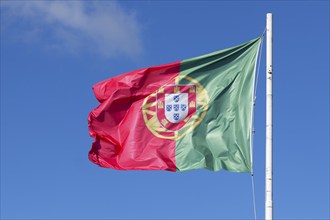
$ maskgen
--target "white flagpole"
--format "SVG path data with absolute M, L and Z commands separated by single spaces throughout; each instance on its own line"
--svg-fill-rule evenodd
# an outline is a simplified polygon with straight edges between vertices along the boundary
M 267 13 L 266 26 L 267 33 L 266 44 L 266 164 L 265 195 L 265 220 L 273 220 L 273 195 L 272 191 L 273 185 L 272 181 L 273 175 L 272 160 L 272 13 Z

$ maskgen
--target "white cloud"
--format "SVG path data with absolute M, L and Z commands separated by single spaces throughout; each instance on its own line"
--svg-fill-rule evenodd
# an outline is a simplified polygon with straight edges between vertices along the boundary
M 10 26 L 7 25 L 7 29 L 15 25 L 19 26 L 19 30 L 21 37 L 32 39 L 35 41 L 40 41 L 48 47 L 54 47 L 63 50 L 77 53 L 86 50 L 92 51 L 107 57 L 115 56 L 119 54 L 124 54 L 130 56 L 134 56 L 140 54 L 142 50 L 142 46 L 140 34 L 140 26 L 134 13 L 126 11 L 117 3 L 113 1 L 5 1 L 1 3 L 2 12 L 5 11 L 5 22 L 10 21 Z

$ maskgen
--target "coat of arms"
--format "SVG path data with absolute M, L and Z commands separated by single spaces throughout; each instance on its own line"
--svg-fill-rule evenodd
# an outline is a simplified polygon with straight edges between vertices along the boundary
M 163 127 L 168 130 L 174 131 L 178 130 L 184 126 L 189 119 L 196 111 L 196 85 L 192 84 L 186 85 L 167 85 L 157 92 L 157 116 L 158 120 Z
M 185 136 L 189 132 L 193 130 L 201 121 L 204 117 L 208 108 L 209 98 L 207 92 L 198 81 L 188 76 L 178 76 L 176 79 L 161 87 L 155 92 L 146 97 L 142 105 L 142 113 L 145 123 L 148 128 L 155 136 L 163 139 L 178 140 Z

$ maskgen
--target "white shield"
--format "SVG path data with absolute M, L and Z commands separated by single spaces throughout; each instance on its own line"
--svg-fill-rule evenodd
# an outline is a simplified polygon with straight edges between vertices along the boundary
M 177 93 L 175 94 L 165 94 L 165 115 L 166 119 L 172 123 L 178 123 L 186 118 L 188 114 L 188 93 Z

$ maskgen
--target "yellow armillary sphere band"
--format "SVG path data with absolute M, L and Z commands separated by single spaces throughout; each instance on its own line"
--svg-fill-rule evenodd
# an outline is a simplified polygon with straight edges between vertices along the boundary
M 192 131 L 204 118 L 208 109 L 209 97 L 206 90 L 204 88 L 197 80 L 192 78 L 188 76 L 177 76 L 175 79 L 175 84 L 181 84 L 179 85 L 188 84 L 192 84 L 196 85 L 196 111 L 191 117 L 184 120 L 185 124 L 180 130 L 176 131 L 169 130 L 164 127 L 159 120 L 157 116 L 157 92 L 164 90 L 165 85 L 161 87 L 155 92 L 151 94 L 145 98 L 142 107 L 142 112 L 144 121 L 147 127 L 153 135 L 159 138 L 173 140 L 178 140 L 184 137 L 188 133 Z

